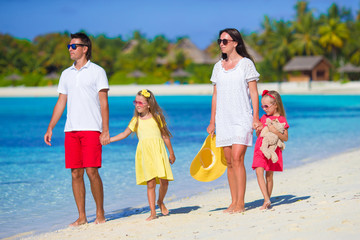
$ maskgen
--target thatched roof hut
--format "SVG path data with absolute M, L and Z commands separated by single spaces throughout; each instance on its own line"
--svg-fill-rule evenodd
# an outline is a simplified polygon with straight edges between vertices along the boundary
M 347 63 L 347 64 L 339 68 L 338 67 L 338 72 L 345 73 L 355 73 L 360 72 L 360 67 L 355 66 L 350 63 Z
M 289 61 L 283 68 L 284 72 L 289 72 L 288 81 L 308 81 L 329 80 L 329 71 L 332 66 L 330 62 L 323 56 L 296 56 Z
M 171 75 L 171 76 L 176 78 L 177 77 L 189 77 L 190 75 L 191 74 L 187 72 L 182 69 L 176 69 Z

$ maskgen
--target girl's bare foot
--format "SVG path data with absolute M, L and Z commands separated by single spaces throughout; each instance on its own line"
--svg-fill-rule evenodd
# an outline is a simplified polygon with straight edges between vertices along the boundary
M 150 215 L 146 220 L 146 221 L 150 221 L 156 219 L 157 218 L 156 214 L 154 215 Z
M 260 210 L 264 210 L 269 209 L 271 205 L 271 201 L 269 200 L 270 201 L 265 201 L 263 205 L 262 206 L 261 208 L 260 206 Z
M 169 210 L 168 210 L 163 202 L 159 202 L 158 200 L 157 205 L 158 205 L 160 209 L 162 214 L 165 216 L 169 214 Z
M 76 221 L 68 225 L 71 227 L 76 227 L 82 225 L 87 224 L 87 220 L 86 219 L 82 219 L 78 218 Z

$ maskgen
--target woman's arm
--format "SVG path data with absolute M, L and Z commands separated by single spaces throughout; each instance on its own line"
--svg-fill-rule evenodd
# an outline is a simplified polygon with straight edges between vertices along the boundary
M 212 100 L 211 111 L 211 117 L 209 126 L 207 128 L 207 132 L 213 136 L 215 131 L 215 122 L 216 108 L 216 104 L 217 92 L 216 85 L 214 85 L 213 92 Z
M 257 82 L 255 80 L 253 81 L 248 82 L 249 90 L 253 108 L 253 129 L 257 129 L 261 124 L 261 123 L 259 120 L 259 99 L 257 86 Z
M 124 132 L 121 133 L 115 136 L 110 138 L 110 143 L 112 142 L 119 141 L 123 139 L 124 139 L 129 136 L 132 132 L 128 126 L 124 131 Z
M 170 137 L 168 136 L 164 136 L 164 135 L 162 136 L 166 146 L 168 148 L 170 156 L 169 157 L 170 162 L 172 165 L 175 161 L 176 157 L 175 157 L 171 142 Z

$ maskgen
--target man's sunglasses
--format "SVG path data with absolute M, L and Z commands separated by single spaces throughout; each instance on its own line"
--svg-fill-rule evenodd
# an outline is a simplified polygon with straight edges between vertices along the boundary
M 220 46 L 221 43 L 222 41 L 224 45 L 226 45 L 230 42 L 228 41 L 233 41 L 235 40 L 222 39 L 218 39 L 217 42 Z
M 78 49 L 77 48 L 77 46 L 88 46 L 84 44 L 68 44 L 67 46 L 69 50 L 70 47 L 74 50 Z

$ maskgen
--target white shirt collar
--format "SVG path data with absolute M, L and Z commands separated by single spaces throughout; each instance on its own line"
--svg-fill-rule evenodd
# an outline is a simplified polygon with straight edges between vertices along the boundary
M 91 62 L 89 59 L 87 62 L 83 67 L 78 70 L 79 71 L 83 69 L 84 68 L 88 68 Z M 72 70 L 77 70 L 75 66 L 75 61 L 71 67 Z

